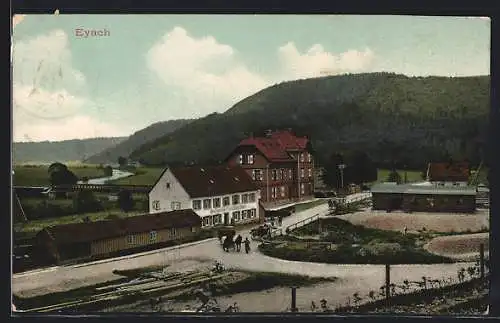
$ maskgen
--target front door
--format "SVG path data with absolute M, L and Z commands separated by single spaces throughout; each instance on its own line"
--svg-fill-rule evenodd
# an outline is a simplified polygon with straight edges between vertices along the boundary
M 224 225 L 229 225 L 229 213 L 224 213 Z

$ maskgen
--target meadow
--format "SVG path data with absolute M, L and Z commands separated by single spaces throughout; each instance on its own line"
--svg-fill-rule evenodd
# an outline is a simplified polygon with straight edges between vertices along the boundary
M 26 164 L 22 165 L 14 165 L 13 186 L 45 186 L 50 185 L 48 170 L 49 165 L 29 165 Z M 90 179 L 102 177 L 105 175 L 103 170 L 98 165 L 86 164 L 68 164 L 68 169 L 74 173 L 79 179 L 86 177 Z
M 158 180 L 164 169 L 165 168 L 144 167 L 140 167 L 135 170 L 135 175 L 129 177 L 118 179 L 113 181 L 109 181 L 109 184 L 122 185 L 139 185 L 139 186 L 143 185 L 145 186 L 150 185 L 154 185 L 157 180 Z

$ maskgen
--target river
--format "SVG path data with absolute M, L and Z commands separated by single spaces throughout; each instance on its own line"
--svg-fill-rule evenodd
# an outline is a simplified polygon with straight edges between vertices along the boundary
M 120 170 L 116 169 L 113 169 L 113 171 L 112 176 L 102 177 L 98 178 L 90 179 L 86 182 L 80 181 L 77 182 L 77 184 L 86 184 L 99 185 L 103 185 L 110 181 L 119 179 L 129 177 L 134 175 L 134 173 Z

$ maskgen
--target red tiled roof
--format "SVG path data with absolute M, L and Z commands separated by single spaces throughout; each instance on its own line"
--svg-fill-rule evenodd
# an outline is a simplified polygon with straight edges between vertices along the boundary
M 85 223 L 76 223 L 49 227 L 45 229 L 53 240 L 58 244 L 78 243 L 95 241 L 123 236 L 128 234 L 148 232 L 153 231 L 170 228 L 179 228 L 186 227 L 201 226 L 201 219 L 192 209 L 178 210 L 154 214 L 148 214 L 121 219 L 110 220 Z
M 430 163 L 428 167 L 428 177 L 430 181 L 469 181 L 469 167 L 468 163 L 464 162 L 458 163 Z
M 170 169 L 173 174 L 184 188 L 191 198 L 205 197 L 243 192 L 254 191 L 258 189 L 250 177 L 244 169 L 240 167 L 231 167 L 223 165 L 205 167 L 201 166 L 197 166 L 173 168 Z
M 294 160 L 287 151 L 302 150 L 307 148 L 308 139 L 303 137 L 297 137 L 289 131 L 278 131 L 273 133 L 268 137 L 255 137 L 243 139 L 238 146 L 255 146 L 269 161 L 292 161 Z

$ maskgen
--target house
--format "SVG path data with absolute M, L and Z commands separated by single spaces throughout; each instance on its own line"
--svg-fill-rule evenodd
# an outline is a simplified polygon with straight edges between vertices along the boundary
M 59 264 L 82 260 L 97 259 L 163 247 L 174 241 L 181 241 L 195 236 L 201 229 L 200 217 L 191 210 L 177 210 L 172 212 L 164 212 L 151 215 L 136 216 L 128 218 L 94 222 L 89 222 L 60 225 L 45 228 L 36 235 L 37 253 L 37 258 L 44 263 Z
M 231 166 L 242 166 L 261 192 L 261 201 L 265 204 L 270 204 L 278 202 L 288 202 L 312 198 L 314 190 L 314 160 L 310 140 L 306 137 L 297 137 L 289 130 L 284 131 L 268 131 L 264 137 L 250 137 L 242 140 L 226 159 L 226 163 Z
M 469 165 L 465 162 L 443 162 L 439 163 L 429 163 L 427 171 L 427 181 L 431 183 L 431 185 L 444 187 L 453 186 L 460 186 L 464 187 L 468 185 L 470 173 Z
M 440 212 L 463 213 L 473 213 L 476 209 L 476 188 L 469 186 L 448 186 L 444 187 L 438 186 L 427 186 L 408 184 L 383 183 L 374 185 L 371 189 L 372 197 L 372 208 L 375 210 L 403 210 L 409 212 Z
M 199 166 L 178 167 L 166 168 L 152 188 L 149 193 L 149 207 L 150 213 L 156 213 L 181 209 L 192 209 L 202 220 L 202 226 L 206 228 L 218 225 L 241 224 L 260 221 L 263 216 L 260 211 L 259 204 L 259 190 L 242 167 L 232 167 L 225 165 L 203 167 Z

